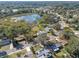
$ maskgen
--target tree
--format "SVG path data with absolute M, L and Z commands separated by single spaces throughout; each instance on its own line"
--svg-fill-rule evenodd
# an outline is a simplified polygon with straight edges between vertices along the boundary
M 48 15 L 44 14 L 43 15 L 42 17 L 39 21 L 38 19 L 38 24 L 47 24 L 46 19 L 47 21 Z
M 17 55 L 16 53 L 17 57 L 21 57 L 21 53 L 17 53 Z
M 74 35 L 74 33 L 69 27 L 65 27 L 62 33 L 62 36 L 60 37 L 64 37 L 62 38 L 69 40 L 67 39 L 71 39 L 69 38 Z
M 79 58 L 79 46 L 76 46 L 74 50 L 71 55 L 72 57 Z
M 79 57 L 79 48 L 78 50 L 79 46 L 78 47 L 79 43 L 79 39 L 78 41 L 79 38 L 75 36 L 71 36 L 69 40 L 68 39 L 68 44 L 69 45 L 65 46 L 66 51 L 69 53 L 70 53 L 71 57 Z
M 19 34 L 25 35 L 26 38 L 27 38 L 27 34 L 29 38 L 31 37 L 30 32 L 31 34 L 31 28 L 27 22 L 22 20 L 17 22 L 15 22 L 8 18 L 7 21 L 3 20 L 0 22 L 1 26 L 0 27 L 0 32 L 1 34 L 5 34 L 7 37 L 13 41 L 14 41 L 14 37 L 18 35 Z M 3 37 L 3 36 L 2 35 L 2 37 Z M 26 39 L 26 40 L 27 40 L 27 39 Z
M 52 30 L 54 29 L 49 29 L 49 32 L 53 34 L 51 35 L 55 35 L 54 31 Z
M 57 24 L 54 24 L 53 28 L 56 30 L 60 30 L 61 26 L 59 23 L 55 23 Z
M 42 34 L 37 36 L 36 40 L 38 41 L 36 42 L 39 42 L 43 44 L 45 44 L 47 42 L 48 38 L 46 33 L 44 33 Z

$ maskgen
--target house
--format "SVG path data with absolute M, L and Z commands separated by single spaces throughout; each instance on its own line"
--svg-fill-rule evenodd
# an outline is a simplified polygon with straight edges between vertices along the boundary
M 43 29 L 45 30 L 43 31 L 39 31 L 38 30 L 37 35 L 41 35 L 41 34 L 49 32 L 49 30 L 52 28 L 47 27 Z
M 19 9 L 12 9 L 12 10 L 14 13 L 19 11 L 17 10 Z
M 16 16 L 12 17 L 10 21 L 13 22 L 17 22 L 21 20 L 19 17 L 14 17 Z
M 9 8 L 5 9 L 2 9 L 1 12 L 3 13 L 7 13 L 11 12 L 11 9 L 7 9 Z
M 60 21 L 59 22 L 60 26 L 61 24 L 61 29 L 64 29 L 65 26 L 63 25 L 65 25 L 64 22 Z
M 48 31 L 52 28 L 46 27 L 45 30 L 46 32 L 50 32 Z
M 56 39 L 56 37 L 52 35 L 47 35 L 49 39 L 49 41 L 57 40 Z
M 57 46 L 55 47 L 62 48 L 62 44 L 60 43 L 56 43 L 55 45 Z
M 45 58 L 49 57 L 49 54 L 51 54 L 51 56 L 53 55 L 49 52 L 51 51 L 47 49 L 41 49 L 40 51 L 36 52 L 36 57 L 39 58 Z
M 55 52 L 60 50 L 62 48 L 62 44 L 58 42 L 54 42 L 56 43 L 50 41 L 45 45 L 46 47 L 46 48 L 51 50 Z
M 22 49 L 26 42 L 25 37 L 24 35 L 17 35 L 17 37 L 15 37 L 13 41 L 11 42 L 13 42 L 13 46 L 17 49 Z
M 79 36 L 79 31 L 74 31 L 74 33 L 78 38 Z
M 62 30 L 58 31 L 55 31 L 55 35 L 58 36 L 62 33 Z
M 34 45 L 31 47 L 31 51 L 33 52 L 33 55 L 34 53 L 37 57 L 37 53 L 38 55 L 40 53 L 40 49 L 41 50 L 45 47 L 39 43 Z
M 47 32 L 43 31 L 38 31 L 37 34 L 37 36 Z
M 53 45 L 49 45 L 48 44 L 47 49 L 49 49 L 55 52 L 60 50 L 59 49 L 55 44 L 51 44 Z
M 33 54 L 31 48 L 30 50 L 30 46 L 29 46 L 25 48 L 27 49 L 26 50 L 27 52 L 25 56 L 27 57 L 33 57 Z M 26 55 L 27 55 L 28 56 L 26 56 Z
M 68 44 L 67 40 L 63 39 L 61 39 L 57 37 L 56 40 L 63 45 L 63 46 Z
M 16 41 L 21 42 L 19 41 L 24 41 L 26 39 L 24 35 L 16 35 L 18 36 L 14 38 Z

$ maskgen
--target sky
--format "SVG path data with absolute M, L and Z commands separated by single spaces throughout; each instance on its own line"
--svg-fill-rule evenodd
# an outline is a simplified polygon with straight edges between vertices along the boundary
M 79 0 L 0 0 L 1 1 L 79 1 Z

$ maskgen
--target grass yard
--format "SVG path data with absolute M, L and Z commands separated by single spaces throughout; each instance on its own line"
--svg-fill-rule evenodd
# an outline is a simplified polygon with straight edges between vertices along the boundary
M 8 49 L 10 49 L 10 45 L 7 45 L 2 47 L 1 46 L 0 51 L 10 50 Z
M 44 48 L 38 44 L 34 46 L 33 47 L 34 51 L 37 51 L 41 49 L 42 48 Z
M 4 58 L 8 57 L 6 58 L 17 58 L 18 56 L 18 58 L 23 56 L 27 53 L 26 49 L 25 49 L 21 51 L 10 55 L 4 57 Z
M 59 58 L 69 58 L 70 56 L 68 52 L 63 48 L 64 49 L 60 49 L 62 50 L 58 53 L 56 53 L 56 57 Z

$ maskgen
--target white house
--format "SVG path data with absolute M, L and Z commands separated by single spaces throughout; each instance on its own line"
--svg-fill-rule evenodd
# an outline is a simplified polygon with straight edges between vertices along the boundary
M 18 11 L 18 9 L 12 9 L 12 10 L 14 13 Z

